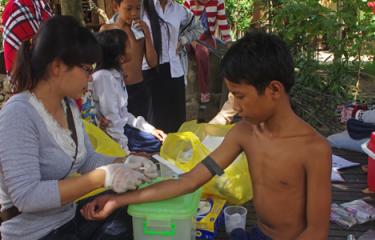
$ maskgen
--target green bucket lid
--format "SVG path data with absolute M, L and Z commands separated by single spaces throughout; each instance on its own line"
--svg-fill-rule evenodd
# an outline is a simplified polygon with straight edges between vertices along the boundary
M 128 208 L 128 212 L 131 216 L 141 218 L 145 217 L 146 218 L 154 220 L 163 220 L 180 219 L 184 219 L 189 218 L 196 215 L 200 199 L 201 190 L 200 189 L 195 192 L 184 195 L 166 200 L 161 201 L 138 204 L 131 204 Z M 144 184 L 141 188 L 164 180 L 159 177 L 150 184 Z

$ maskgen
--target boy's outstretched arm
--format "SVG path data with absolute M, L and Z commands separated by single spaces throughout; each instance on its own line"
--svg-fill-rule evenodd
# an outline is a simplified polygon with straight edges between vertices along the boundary
M 210 180 L 213 176 L 207 168 L 201 163 L 200 163 L 189 172 L 185 174 L 181 175 L 179 179 L 167 180 L 139 190 L 120 195 L 105 195 L 94 200 L 85 206 L 81 212 L 87 220 L 99 220 L 104 219 L 112 213 L 116 209 L 122 206 L 138 203 L 157 201 L 167 199 L 192 192 L 194 191 Z M 225 169 L 241 152 L 241 147 L 237 140 L 235 131 L 230 131 L 225 138 L 222 144 L 214 151 L 210 155 L 221 169 Z
M 327 239 L 328 235 L 331 205 L 331 155 L 332 157 L 331 149 L 325 141 L 322 141 L 315 145 L 311 152 L 312 154 L 308 158 L 305 166 L 307 186 L 306 210 L 307 226 L 305 230 L 297 239 L 300 240 L 319 240 Z

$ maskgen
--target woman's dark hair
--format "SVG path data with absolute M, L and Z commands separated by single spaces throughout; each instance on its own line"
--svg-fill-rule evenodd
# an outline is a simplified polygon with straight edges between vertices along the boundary
M 127 34 L 123 30 L 117 29 L 111 29 L 113 30 L 108 30 L 101 32 L 96 35 L 96 38 L 102 49 L 102 59 L 99 61 L 97 69 L 115 69 L 121 72 L 121 58 L 124 54 L 126 46 L 127 38 Z
M 227 52 L 221 62 L 221 72 L 223 77 L 232 82 L 237 83 L 245 83 L 254 86 L 259 94 L 262 94 L 271 81 L 276 80 L 282 83 L 287 93 L 288 93 L 294 84 L 294 66 L 292 57 L 288 48 L 284 41 L 279 37 L 275 35 L 262 32 L 258 32 L 249 32 L 241 39 L 234 44 Z
M 161 24 L 167 24 L 167 28 L 169 26 L 168 25 L 158 14 L 155 8 L 154 1 L 155 0 L 143 0 L 143 6 L 145 13 L 147 13 L 151 26 L 151 30 L 153 38 L 154 47 L 158 56 L 159 61 L 162 54 L 162 41 L 161 28 Z
M 81 64 L 92 64 L 98 61 L 101 56 L 101 51 L 100 47 L 92 33 L 87 29 L 83 27 L 71 16 L 56 16 L 43 23 L 35 36 L 29 41 L 23 42 L 18 52 L 14 71 L 11 77 L 15 85 L 15 92 L 17 93 L 26 90 L 30 90 L 34 89 L 39 81 L 47 77 L 49 65 L 56 59 L 60 60 L 69 67 L 78 66 Z

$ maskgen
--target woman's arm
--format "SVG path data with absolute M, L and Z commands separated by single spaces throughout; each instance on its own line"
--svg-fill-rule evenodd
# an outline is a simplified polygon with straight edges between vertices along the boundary
M 105 171 L 97 169 L 86 174 L 81 176 L 64 179 L 59 181 L 58 184 L 60 196 L 61 206 L 72 202 L 90 192 L 96 189 L 104 186 L 105 176 Z

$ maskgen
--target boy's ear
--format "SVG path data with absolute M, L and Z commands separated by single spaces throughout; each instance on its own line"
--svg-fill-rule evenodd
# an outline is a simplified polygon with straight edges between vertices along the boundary
M 270 91 L 272 97 L 279 98 L 284 90 L 284 87 L 281 82 L 274 80 L 273 80 L 269 83 L 268 87 Z

